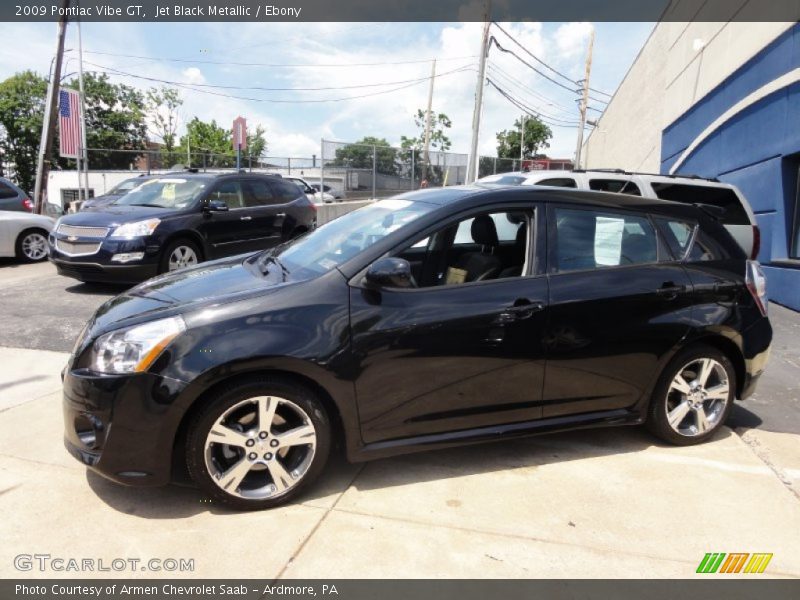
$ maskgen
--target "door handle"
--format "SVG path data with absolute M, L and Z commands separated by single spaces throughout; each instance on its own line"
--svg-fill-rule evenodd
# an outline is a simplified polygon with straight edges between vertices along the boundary
M 512 306 L 507 308 L 502 311 L 502 315 L 507 315 L 516 320 L 523 320 L 531 317 L 535 313 L 544 309 L 544 303 L 537 301 L 531 301 L 525 298 L 516 300 Z
M 239 220 L 244 221 L 248 221 L 252 220 L 252 217 L 250 216 L 244 216 L 239 218 L 241 219 Z
M 655 291 L 656 294 L 670 300 L 675 298 L 681 293 L 686 291 L 686 285 L 676 285 L 672 282 L 665 282 L 662 286 Z
M 286 215 L 286 213 L 278 213 L 277 212 L 276 217 L 285 217 Z

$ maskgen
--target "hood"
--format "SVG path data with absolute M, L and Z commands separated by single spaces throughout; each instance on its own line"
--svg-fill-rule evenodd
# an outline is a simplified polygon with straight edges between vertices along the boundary
M 141 206 L 119 205 L 101 206 L 95 210 L 75 213 L 63 216 L 60 220 L 60 224 L 65 224 L 77 226 L 105 226 L 109 227 L 155 217 L 162 218 L 176 214 L 176 210 Z
M 0 211 L 0 221 L 6 221 L 39 222 L 44 227 L 51 229 L 55 222 L 54 218 L 44 215 L 40 215 L 24 211 Z
M 290 281 L 285 283 L 278 275 L 262 275 L 256 266 L 246 260 L 253 255 L 240 255 L 202 264 L 151 279 L 108 301 L 98 309 L 90 325 L 95 335 L 104 331 L 123 327 L 140 322 L 166 317 L 199 309 L 272 293 L 277 290 L 294 284 Z

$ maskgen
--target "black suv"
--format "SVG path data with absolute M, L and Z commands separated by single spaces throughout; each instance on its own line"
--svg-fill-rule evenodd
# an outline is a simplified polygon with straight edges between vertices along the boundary
M 191 172 L 179 172 L 152 178 L 106 207 L 61 217 L 49 238 L 50 260 L 55 264 L 59 273 L 83 281 L 114 282 L 137 282 L 158 274 L 193 265 L 204 261 L 268 248 L 313 229 L 316 225 L 316 207 L 297 186 L 276 176 L 240 172 L 220 175 Z
M 65 443 L 75 457 L 116 482 L 143 485 L 167 484 L 174 475 L 173 464 L 184 464 L 197 484 L 213 498 L 244 509 L 271 507 L 295 496 L 321 473 L 335 438 L 342 441 L 351 460 L 358 461 L 412 451 L 581 427 L 646 424 L 657 436 L 674 444 L 694 444 L 708 439 L 724 424 L 734 400 L 748 397 L 764 369 L 772 337 L 762 272 L 711 213 L 695 206 L 617 194 L 538 187 L 494 188 L 475 186 L 417 191 L 371 204 L 271 250 L 201 265 L 151 280 L 101 306 L 77 341 L 64 376 Z

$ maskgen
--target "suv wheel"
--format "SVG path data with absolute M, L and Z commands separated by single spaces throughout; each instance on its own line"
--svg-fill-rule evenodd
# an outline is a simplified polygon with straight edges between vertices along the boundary
M 253 510 L 269 508 L 285 503 L 298 494 L 320 475 L 327 460 L 330 448 L 331 430 L 328 416 L 317 398 L 303 387 L 277 379 L 247 382 L 230 387 L 217 394 L 192 421 L 187 438 L 186 457 L 189 473 L 197 484 L 213 498 L 238 509 Z
M 36 229 L 30 229 L 22 232 L 18 237 L 16 243 L 16 255 L 18 259 L 27 262 L 36 262 L 44 260 L 47 256 L 48 251 L 47 242 L 47 231 Z
M 650 404 L 647 426 L 659 438 L 677 445 L 693 445 L 707 440 L 725 423 L 733 405 L 736 386 L 736 374 L 730 359 L 717 349 L 707 346 L 698 346 L 681 351 L 665 369 L 656 387 Z
M 202 261 L 202 255 L 196 244 L 188 240 L 180 239 L 169 244 L 162 254 L 159 269 L 159 273 L 169 272 L 195 265 Z

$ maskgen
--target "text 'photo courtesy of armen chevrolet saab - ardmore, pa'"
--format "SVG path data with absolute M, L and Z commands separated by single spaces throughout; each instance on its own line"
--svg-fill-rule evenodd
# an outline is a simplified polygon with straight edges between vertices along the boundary
M 394 6 L 366 3 L 146 2 L 53 0 L 0 7 L 9 43 L 0 45 L 0 506 L 0 598 L 289 598 L 578 597 L 797 597 L 800 561 L 800 10 L 795 2 L 656 0 L 640 3 L 412 2 Z

